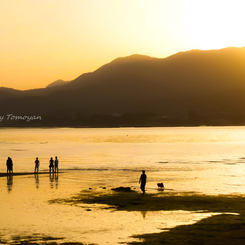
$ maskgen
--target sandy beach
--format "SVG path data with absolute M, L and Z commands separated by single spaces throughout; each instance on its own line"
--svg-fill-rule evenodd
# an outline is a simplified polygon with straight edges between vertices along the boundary
M 0 172 L 0 209 L 2 210 L 0 222 L 0 244 L 63 244 L 86 244 L 111 245 L 140 243 L 151 244 L 212 244 L 218 240 L 213 237 L 220 237 L 218 244 L 232 244 L 232 239 L 240 245 L 244 241 L 242 235 L 244 219 L 244 192 L 245 180 L 243 127 L 211 128 L 174 128 L 108 129 L 7 129 L 1 131 Z M 49 158 L 58 155 L 60 162 L 59 173 L 49 173 Z M 146 195 L 142 196 L 139 186 L 139 178 L 143 169 L 147 173 Z M 14 164 L 14 174 L 6 174 L 6 156 L 11 156 Z M 41 161 L 39 174 L 34 174 L 34 162 L 37 155 Z M 132 192 L 119 192 L 111 190 L 120 187 L 129 187 Z M 158 182 L 164 182 L 165 190 L 157 188 Z
M 44 244 L 65 245 L 70 244 L 74 245 L 91 244 L 192 244 L 244 244 L 245 202 L 245 195 L 207 195 L 190 192 L 178 192 L 166 189 L 148 189 L 146 195 L 143 196 L 138 188 L 126 186 L 118 188 L 112 188 L 108 186 L 98 186 L 91 188 L 85 188 L 73 181 L 66 182 L 75 172 L 69 173 L 60 173 L 57 180 L 50 178 L 48 173 L 41 174 L 38 180 L 30 173 L 12 176 L 12 183 L 7 183 L 7 188 L 12 187 L 6 193 L 1 189 L 1 210 L 5 210 L 1 218 L 0 226 L 5 228 L 0 230 L 0 244 Z M 0 180 L 1 185 L 7 180 L 2 176 Z

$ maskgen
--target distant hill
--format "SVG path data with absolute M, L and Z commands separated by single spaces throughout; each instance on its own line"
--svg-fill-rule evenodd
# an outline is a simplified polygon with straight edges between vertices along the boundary
M 21 91 L 9 88 L 1 87 L 0 88 L 0 101 L 5 101 L 3 100 L 11 99 L 17 97 L 21 95 Z
M 4 106 L 0 106 L 0 116 L 9 113 L 23 115 L 42 115 L 42 121 L 38 125 L 55 126 L 163 126 L 186 125 L 245 125 L 245 48 L 224 48 L 226 49 L 205 51 L 195 50 L 179 53 L 163 59 L 140 55 L 135 55 L 117 59 L 101 67 L 94 72 L 83 74 L 69 83 L 57 82 L 44 89 L 23 91 L 13 91 L 0 89 L 0 100 L 4 101 Z M 6 124 L 13 123 L 5 120 Z
M 64 85 L 68 82 L 66 82 L 60 79 L 58 80 L 53 82 L 46 87 L 47 88 L 55 87 Z

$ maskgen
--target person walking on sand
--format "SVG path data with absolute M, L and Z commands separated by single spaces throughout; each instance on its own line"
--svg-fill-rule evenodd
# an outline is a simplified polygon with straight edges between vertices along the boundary
M 51 173 L 51 168 L 53 173 L 54 171 L 54 161 L 52 157 L 51 158 L 49 162 L 50 163 L 49 166 L 49 170 Z
M 55 156 L 54 167 L 55 165 L 54 172 L 57 172 L 58 174 L 58 161 L 59 163 L 57 156 Z
M 145 188 L 147 176 L 145 173 L 145 171 L 143 170 L 139 180 L 139 183 L 141 184 L 140 187 L 141 191 L 142 190 L 144 196 L 145 192 Z
M 35 169 L 34 173 L 38 173 L 40 164 L 40 162 L 38 158 L 39 157 L 36 157 L 35 164 Z
M 7 173 L 8 173 L 12 172 L 13 174 L 13 162 L 11 158 L 9 156 L 6 162 L 7 169 Z

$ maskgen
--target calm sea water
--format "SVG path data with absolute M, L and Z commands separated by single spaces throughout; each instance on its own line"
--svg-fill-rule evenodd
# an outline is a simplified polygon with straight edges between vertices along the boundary
M 0 129 L 0 172 L 6 172 L 6 160 L 9 155 L 14 161 L 14 172 L 33 172 L 35 158 L 39 157 L 41 163 L 40 171 L 48 170 L 49 161 L 50 157 L 59 156 L 59 168 L 62 173 L 56 176 L 43 175 L 35 176 L 15 176 L 10 181 L 6 177 L 0 178 L 0 209 L 5 211 L 2 215 L 0 222 L 0 236 L 11 242 L 11 236 L 25 234 L 40 234 L 65 237 L 69 241 L 76 241 L 101 244 L 115 244 L 128 241 L 131 235 L 158 231 L 162 228 L 167 228 L 185 223 L 192 223 L 205 216 L 202 214 L 179 211 L 180 212 L 149 212 L 145 214 L 130 212 L 113 212 L 97 209 L 92 212 L 87 212 L 83 209 L 71 206 L 54 204 L 48 204 L 48 200 L 55 198 L 68 197 L 90 187 L 96 190 L 121 186 L 130 186 L 139 190 L 138 181 L 141 170 L 145 170 L 148 177 L 146 192 L 153 193 L 157 191 L 156 183 L 163 182 L 167 190 L 175 192 L 190 191 L 207 194 L 244 194 L 245 190 L 245 127 L 204 127 L 180 128 L 130 128 L 108 129 L 71 129 L 67 128 L 47 129 Z M 110 216 L 110 222 L 107 221 Z

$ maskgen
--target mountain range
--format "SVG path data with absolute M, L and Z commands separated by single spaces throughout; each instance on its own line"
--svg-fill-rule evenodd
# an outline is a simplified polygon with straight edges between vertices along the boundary
M 0 122 L 0 126 L 86 126 L 90 127 L 133 126 L 177 126 L 200 125 L 245 125 L 245 47 L 239 48 L 230 47 L 218 50 L 194 50 L 178 53 L 166 58 L 157 58 L 141 55 L 134 55 L 116 59 L 93 72 L 84 74 L 69 82 L 59 80 L 44 88 L 23 91 L 0 87 L 0 116 L 12 114 L 21 116 L 28 115 L 40 116 L 42 120 L 27 122 L 23 120 L 9 120 L 5 119 Z

